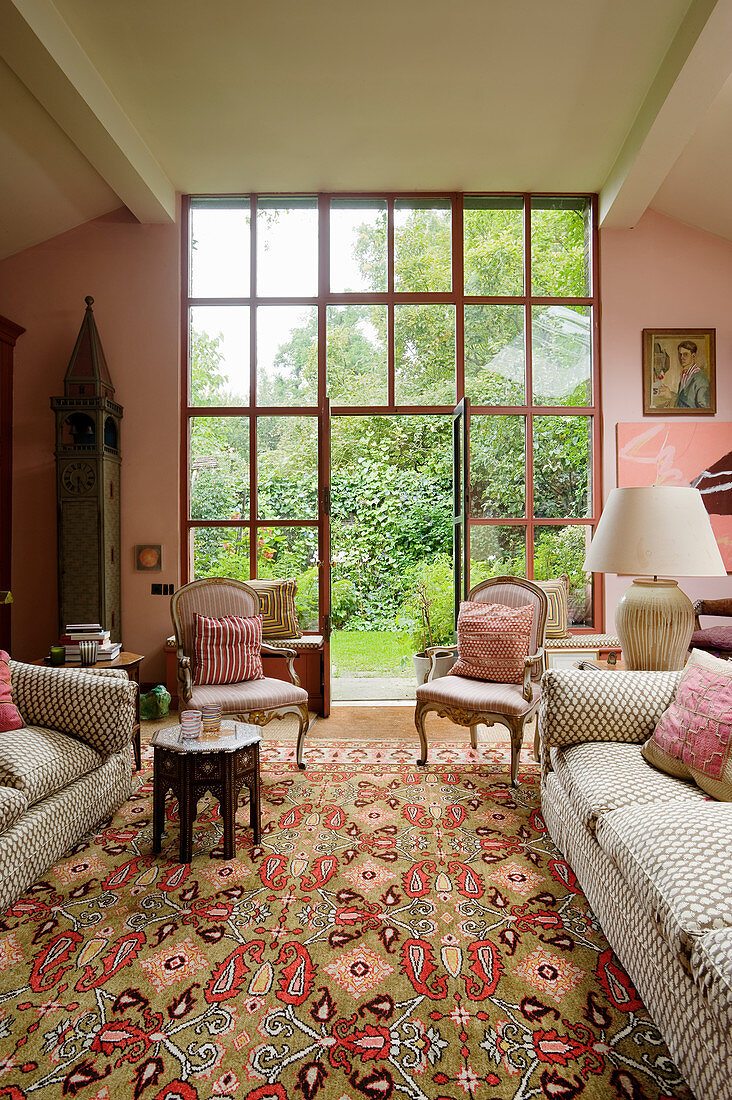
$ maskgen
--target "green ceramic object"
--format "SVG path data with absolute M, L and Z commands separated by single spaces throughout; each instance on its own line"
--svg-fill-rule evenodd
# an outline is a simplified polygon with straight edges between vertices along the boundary
M 157 685 L 148 692 L 141 695 L 140 700 L 140 714 L 142 719 L 155 719 L 168 716 L 171 697 L 163 685 Z

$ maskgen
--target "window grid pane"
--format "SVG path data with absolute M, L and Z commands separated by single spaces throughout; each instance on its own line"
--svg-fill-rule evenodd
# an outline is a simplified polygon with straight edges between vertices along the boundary
M 259 200 L 257 211 L 257 295 L 272 297 L 311 297 L 317 295 L 318 279 L 318 211 L 316 199 L 281 200 L 264 198 Z
M 465 295 L 497 296 L 502 295 L 519 296 L 523 294 L 524 278 L 524 219 L 523 200 L 472 196 L 465 199 L 464 208 L 464 269 Z
M 465 335 L 465 392 L 472 403 L 479 405 L 519 405 L 525 402 L 526 359 L 524 326 L 525 310 L 522 305 L 486 305 L 465 305 L 464 323 Z
M 584 198 L 558 198 L 533 198 L 531 204 L 531 251 L 532 295 L 543 297 L 587 297 L 590 293 L 591 248 L 590 241 L 589 199 Z
M 191 204 L 190 222 L 191 244 L 190 282 L 191 296 L 200 298 L 247 297 L 250 292 L 250 266 L 251 226 L 250 203 L 246 200 L 196 200 Z
M 411 293 L 420 292 L 447 292 L 451 290 L 452 228 L 451 205 L 449 200 L 424 200 L 396 199 L 394 212 L 395 236 L 394 258 L 395 288 L 399 291 Z
M 249 403 L 250 371 L 249 308 L 239 306 L 197 306 L 190 309 L 189 345 L 191 404 L 197 406 L 242 407 Z

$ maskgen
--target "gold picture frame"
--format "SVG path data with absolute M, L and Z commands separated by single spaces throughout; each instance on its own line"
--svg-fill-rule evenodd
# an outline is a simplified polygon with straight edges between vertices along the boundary
M 651 416 L 712 416 L 716 414 L 716 374 L 715 329 L 676 328 L 672 329 L 644 329 L 642 338 L 643 414 Z

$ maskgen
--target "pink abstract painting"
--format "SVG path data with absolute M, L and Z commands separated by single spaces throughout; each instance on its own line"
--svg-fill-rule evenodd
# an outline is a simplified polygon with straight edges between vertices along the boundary
M 717 422 L 676 422 L 645 423 L 618 423 L 617 428 L 618 486 L 625 487 L 665 484 L 697 487 L 701 492 L 722 557 L 728 572 L 732 571 L 732 424 Z

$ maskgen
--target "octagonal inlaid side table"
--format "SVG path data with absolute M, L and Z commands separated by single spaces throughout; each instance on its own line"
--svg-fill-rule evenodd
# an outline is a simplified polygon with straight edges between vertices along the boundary
M 223 825 L 223 859 L 233 859 L 235 852 L 235 818 L 239 795 L 243 786 L 248 787 L 250 795 L 250 820 L 255 845 L 259 843 L 261 832 L 259 746 L 262 737 L 256 727 L 240 722 L 222 721 L 220 735 L 215 739 L 181 740 L 179 725 L 156 731 L 151 740 L 154 752 L 153 815 L 153 852 L 161 852 L 164 827 L 166 793 L 170 788 L 178 799 L 180 823 L 180 862 L 190 864 L 192 857 L 192 835 L 198 800 L 208 790 L 219 800 Z

